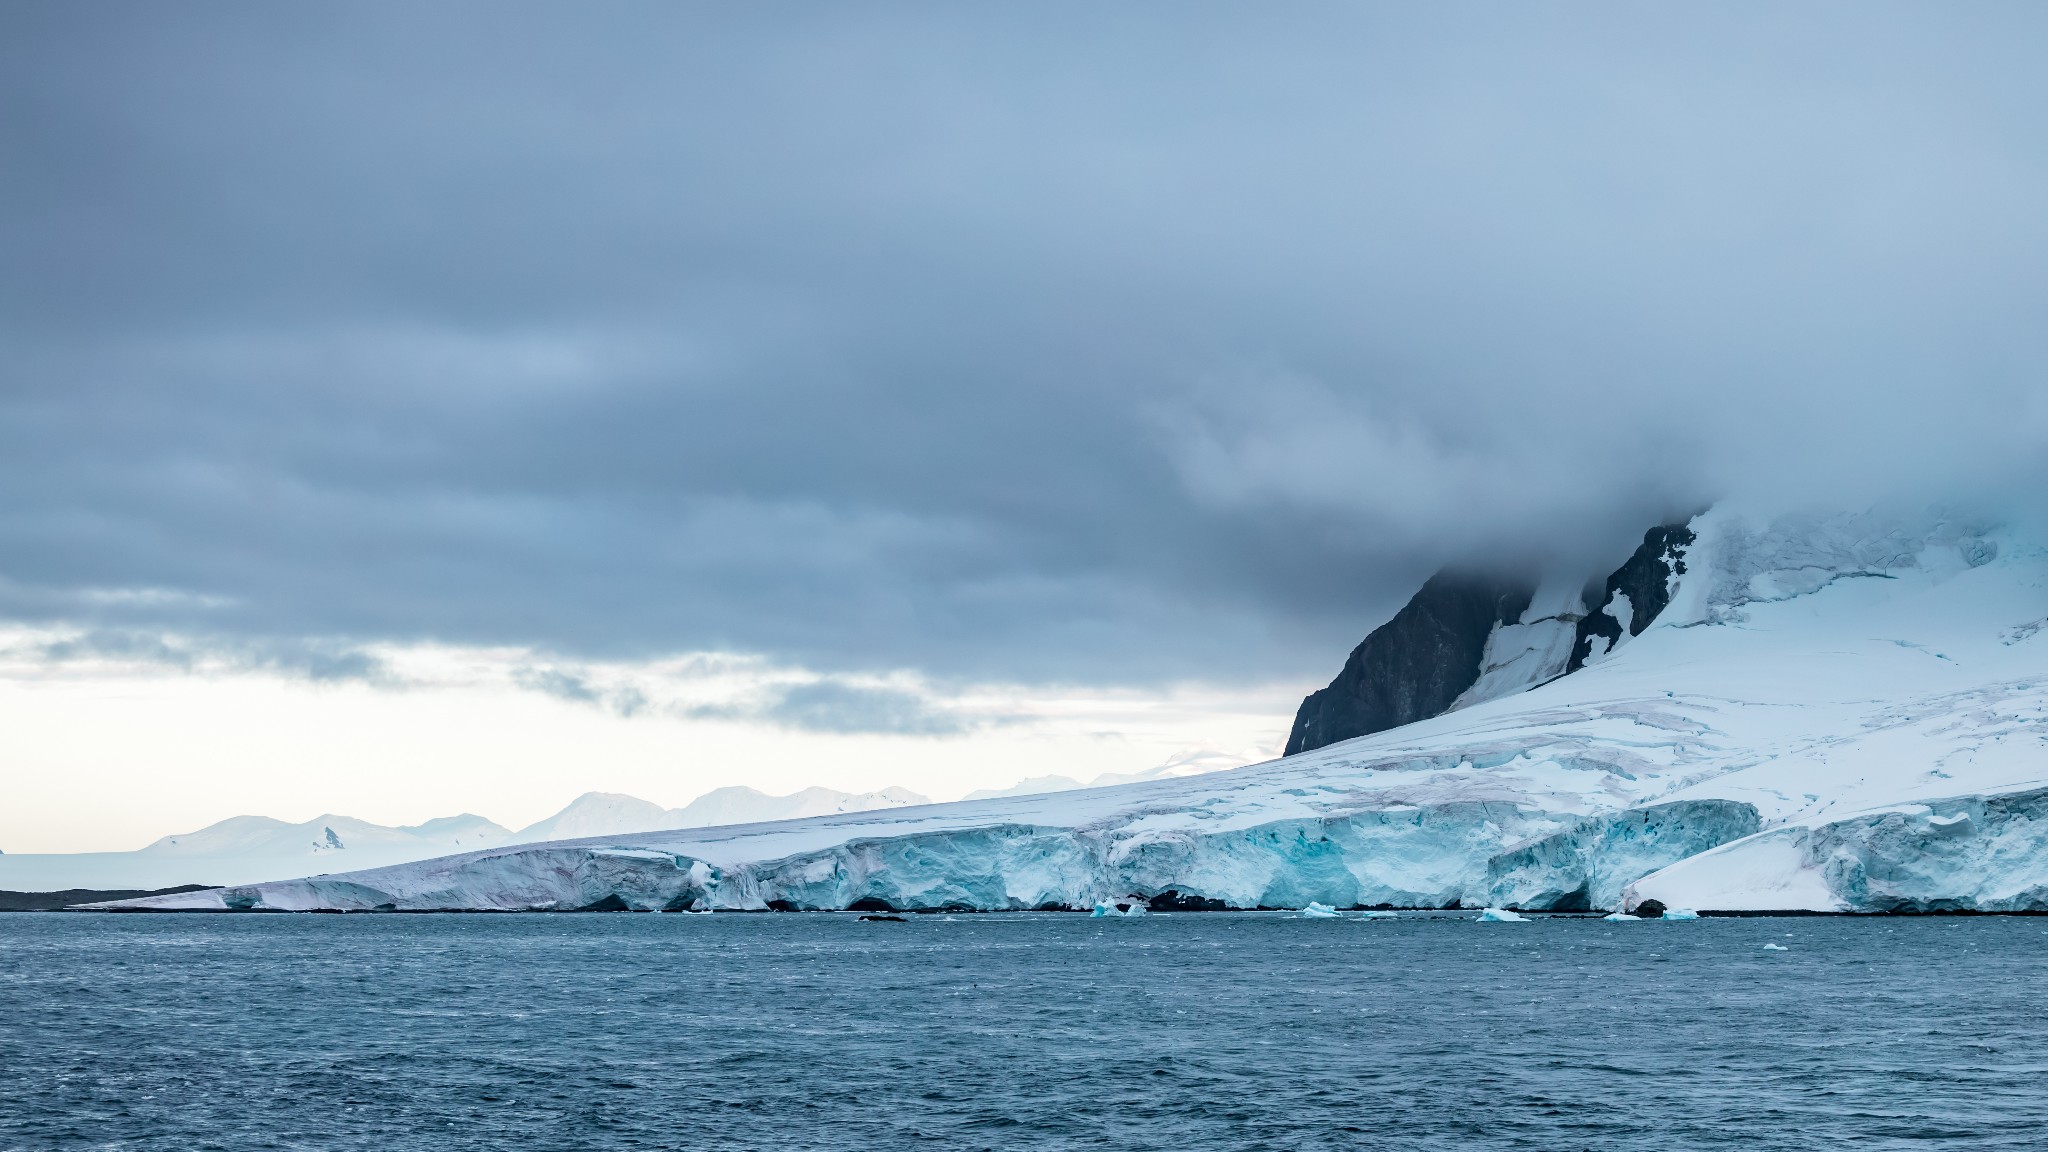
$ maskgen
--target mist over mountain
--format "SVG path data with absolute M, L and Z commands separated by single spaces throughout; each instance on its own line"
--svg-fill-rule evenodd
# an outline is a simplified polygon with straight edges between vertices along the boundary
M 1152 686 L 1189 676 L 1252 681 L 1320 671 L 1444 566 L 1570 567 L 1632 547 L 1644 527 L 1731 495 L 1825 508 L 2041 491 L 2048 431 L 2038 317 L 2048 303 L 2048 140 L 2041 132 L 2040 8 L 1799 5 L 1734 25 L 1705 10 L 1504 11 L 1470 22 L 1429 10 L 1313 4 L 1282 21 L 1219 5 L 1182 7 L 1168 38 L 1140 11 L 1090 12 L 1086 34 L 1042 14 L 815 11 L 797 28 L 734 9 L 636 7 L 606 21 L 454 4 L 332 21 L 302 9 L 136 11 L 115 22 L 62 6 L 7 14 L 0 69 L 37 115 L 0 121 L 0 143 L 39 177 L 0 185 L 0 320 L 11 380 L 0 392 L 0 500 L 35 513 L 0 521 L 0 617 L 79 629 L 48 658 L 217 652 L 292 676 L 376 679 L 379 642 L 514 645 L 589 659 L 736 651 L 822 671 L 917 669 L 936 679 Z M 775 716 L 832 731 L 845 710 L 796 706 Z
M 305 813 L 311 771 L 338 788 L 403 761 L 363 795 L 393 812 L 429 778 L 457 811 L 492 781 L 536 813 L 550 760 L 481 766 L 466 734 L 518 732 L 523 747 L 624 749 L 648 780 L 661 762 L 716 765 L 697 787 L 777 780 L 822 751 L 869 757 L 837 780 L 905 779 L 923 792 L 1128 776 L 1173 747 L 1268 740 L 1279 698 L 1325 683 L 1286 733 L 1298 756 L 1601 681 L 1673 625 L 1675 548 L 1634 561 L 1648 530 L 1730 507 L 1759 522 L 1978 526 L 2038 538 L 2048 480 L 2048 144 L 2041 7 L 1807 4 L 1745 16 L 1678 8 L 1490 13 L 1312 4 L 1283 16 L 1195 3 L 1164 37 L 1148 11 L 821 10 L 796 23 L 754 10 L 626 5 L 610 18 L 456 3 L 337 18 L 311 9 L 13 6 L 0 13 L 1 144 L 25 178 L 0 181 L 0 576 L 0 698 L 29 781 L 7 837 L 93 821 L 64 803 L 77 778 L 136 814 L 218 790 Z M 289 752 L 309 731 L 274 721 L 289 700 L 359 757 L 234 758 L 259 733 Z M 598 800 L 536 835 L 686 817 Z M 729 821 L 830 809 L 733 793 L 686 818 Z M 1817 571 L 1907 571 L 1904 555 L 1820 556 Z M 318 870 L 326 827 L 291 827 L 294 868 Z M 1255 696 L 1270 721 L 1166 703 Z M 184 703 L 234 699 L 203 732 Z M 113 716 L 110 683 L 151 699 Z
M 2015 0 L 1675 4 L 686 2 L 357 4 L 16 0 L 0 4 L 0 753 L 0 1124 L 7 1149 L 1121 1147 L 1686 1149 L 2016 1146 L 2048 1125 L 2041 996 L 2048 843 L 2048 4 Z
M 1329 686 L 1309 696 L 1298 711 L 1284 754 L 1291 755 L 1392 728 L 1529 689 L 1580 669 L 1606 656 L 1651 625 L 1669 603 L 1687 569 L 1685 556 L 1697 537 L 1682 521 L 1650 528 L 1626 562 L 1604 577 L 1596 571 L 1528 573 L 1520 577 L 1480 576 L 1448 569 L 1431 578 L 1393 618 L 1367 635 Z

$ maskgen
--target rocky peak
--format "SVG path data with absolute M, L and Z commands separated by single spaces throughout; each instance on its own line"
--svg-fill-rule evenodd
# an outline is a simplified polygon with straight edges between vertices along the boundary
M 1441 714 L 1478 678 L 1488 639 L 1501 624 L 1517 622 L 1530 605 L 1535 584 L 1442 572 L 1431 578 L 1392 619 L 1372 632 L 1352 653 L 1333 683 L 1306 698 L 1297 715 L 1285 752 L 1289 755 Z
M 1697 538 L 1693 530 L 1683 523 L 1651 528 L 1631 558 L 1599 584 L 1588 584 L 1585 602 L 1600 606 L 1581 617 L 1566 672 L 1576 671 L 1591 660 L 1614 650 L 1627 637 L 1638 635 L 1669 605 L 1678 578 L 1686 573 L 1685 555 Z
M 1432 577 L 1394 617 L 1365 637 L 1330 685 L 1308 696 L 1298 711 L 1284 755 L 1291 755 L 1406 724 L 1526 689 L 1580 668 L 1642 632 L 1669 604 L 1695 535 L 1685 522 L 1652 527 L 1629 559 L 1606 577 L 1554 587 L 1557 581 L 1474 576 L 1445 570 Z

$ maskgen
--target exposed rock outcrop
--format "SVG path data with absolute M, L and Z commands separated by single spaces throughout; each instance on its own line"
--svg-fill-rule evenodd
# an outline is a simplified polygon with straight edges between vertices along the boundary
M 1693 530 L 1681 522 L 1650 529 L 1633 555 L 1599 586 L 1589 586 L 1585 602 L 1600 605 L 1580 618 L 1567 672 L 1581 669 L 1589 660 L 1612 651 L 1627 637 L 1639 635 L 1669 605 L 1677 578 L 1687 571 L 1684 557 L 1696 538 Z
M 1292 755 L 1365 734 L 1382 731 L 1442 713 L 1478 679 L 1488 638 L 1500 625 L 1516 623 L 1531 604 L 1535 584 L 1445 573 L 1433 577 L 1392 619 L 1372 632 L 1352 653 L 1333 683 L 1306 698 L 1298 712 L 1284 755 Z
M 1640 633 L 1667 607 L 1696 534 L 1684 522 L 1653 527 L 1626 562 L 1603 579 L 1555 587 L 1557 582 L 1468 576 L 1445 571 L 1432 578 L 1393 618 L 1365 638 L 1330 685 L 1308 696 L 1298 711 L 1284 755 L 1292 755 L 1392 728 L 1531 687 L 1580 668 Z

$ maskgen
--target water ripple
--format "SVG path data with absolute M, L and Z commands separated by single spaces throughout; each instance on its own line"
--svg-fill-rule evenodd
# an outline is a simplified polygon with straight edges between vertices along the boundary
M 919 917 L 898 925 L 837 916 L 115 917 L 0 914 L 0 1149 L 550 1149 L 1118 1148 L 1123 1149 L 1612 1149 L 2040 1147 L 2048 1130 L 2048 1024 L 2036 995 L 2048 970 L 2048 926 L 2034 919 L 1730 920 L 1617 927 L 1583 919 L 1498 927 L 1449 917 L 1366 923 L 1234 914 L 1159 916 L 1108 925 L 1071 915 Z

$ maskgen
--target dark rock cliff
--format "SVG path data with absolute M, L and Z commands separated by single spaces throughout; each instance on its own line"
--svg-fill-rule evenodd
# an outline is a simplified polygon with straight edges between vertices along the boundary
M 1438 573 L 1389 622 L 1374 630 L 1351 654 L 1335 681 L 1303 700 L 1284 754 L 1289 755 L 1440 714 L 1477 679 L 1487 639 L 1497 625 L 1517 621 L 1530 604 L 1534 584 Z
M 1530 605 L 1536 583 L 1445 574 L 1434 576 L 1391 620 L 1372 632 L 1353 652 L 1331 685 L 1308 696 L 1298 711 L 1284 754 L 1291 755 L 1441 714 L 1480 678 L 1488 638 L 1497 626 L 1515 624 Z M 1681 521 L 1650 529 L 1630 559 L 1603 580 L 1588 583 L 1583 602 L 1591 609 L 1578 618 L 1566 674 L 1619 643 L 1626 616 L 1628 635 L 1639 635 L 1669 604 L 1672 577 L 1686 572 L 1684 557 L 1696 535 Z
M 1567 672 L 1579 670 L 1594 655 L 1611 651 L 1622 637 L 1622 625 L 1616 614 L 1605 609 L 1618 604 L 1616 593 L 1626 597 L 1629 635 L 1638 635 L 1668 606 L 1673 577 L 1687 572 L 1684 556 L 1697 537 L 1683 522 L 1651 528 L 1634 554 L 1599 586 L 1589 585 L 1584 601 L 1595 607 L 1580 619 Z

